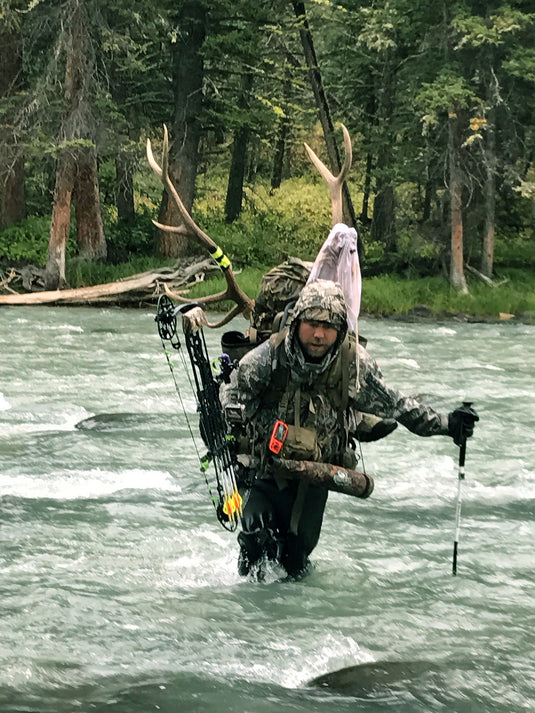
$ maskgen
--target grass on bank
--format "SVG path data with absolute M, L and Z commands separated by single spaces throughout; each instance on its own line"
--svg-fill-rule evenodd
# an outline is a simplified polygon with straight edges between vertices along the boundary
M 462 313 L 476 317 L 498 319 L 501 313 L 518 315 L 526 312 L 535 321 L 535 274 L 530 261 L 526 261 L 525 267 L 501 267 L 493 288 L 466 273 L 470 293 L 461 295 L 453 290 L 445 277 L 409 277 L 392 273 L 363 278 L 362 314 L 406 316 L 415 306 L 424 305 L 437 315 L 445 313 Z M 82 261 L 76 258 L 67 258 L 66 273 L 68 284 L 74 287 L 106 283 L 146 271 L 174 265 L 177 260 L 164 260 L 154 257 L 140 256 L 118 264 Z M 240 261 L 235 261 L 234 267 L 240 287 L 252 298 L 256 296 L 260 279 L 276 262 L 261 264 L 256 260 L 253 267 L 239 267 Z M 226 284 L 224 278 L 215 274 L 208 279 L 193 286 L 188 294 L 192 300 L 223 290 Z M 220 305 L 218 309 L 227 309 L 230 305 Z M 282 253 L 278 258 L 285 259 Z
M 365 314 L 378 315 L 407 315 L 415 306 L 424 305 L 437 315 L 447 313 L 460 313 L 483 318 L 499 318 L 501 313 L 518 314 L 528 312 L 535 318 L 535 276 L 511 269 L 508 281 L 492 287 L 478 281 L 469 280 L 469 294 L 459 294 L 452 289 L 446 279 L 441 277 L 432 277 L 408 279 L 397 275 L 384 275 L 365 278 L 363 282 L 361 312 Z M 238 283 L 251 298 L 255 297 L 259 281 L 267 268 L 245 268 L 238 276 Z M 214 277 L 194 286 L 189 293 L 192 299 L 197 299 L 224 289 L 225 282 L 223 277 Z
M 535 236 L 527 223 L 511 233 L 501 230 L 497 232 L 495 253 L 496 287 L 489 287 L 466 272 L 470 293 L 464 296 L 452 290 L 444 276 L 425 277 L 443 271 L 444 259 L 435 235 L 424 235 L 412 220 L 406 225 L 400 220 L 400 236 L 397 253 L 385 256 L 383 245 L 372 241 L 367 231 L 363 230 L 365 253 L 364 265 L 370 276 L 363 278 L 362 313 L 404 315 L 418 305 L 424 305 L 437 314 L 448 312 L 495 318 L 501 313 L 535 312 Z M 326 187 L 318 177 L 293 178 L 284 182 L 284 188 L 274 191 L 259 183 L 246 189 L 243 212 L 235 222 L 228 224 L 224 220 L 225 183 L 216 177 L 200 179 L 194 210 L 195 220 L 222 248 L 231 259 L 240 285 L 251 298 L 255 297 L 261 275 L 290 255 L 312 261 L 326 236 L 326 226 L 330 226 L 330 203 Z M 114 207 L 103 206 L 109 262 L 86 262 L 76 258 L 76 236 L 74 223 L 67 244 L 66 278 L 70 286 L 77 287 L 105 283 L 149 270 L 174 265 L 176 261 L 154 257 L 154 230 L 151 220 L 156 214 L 162 188 L 157 180 L 143 175 L 138 180 L 136 191 L 136 216 L 133 222 L 119 223 Z M 19 225 L 0 231 L 0 274 L 13 265 L 31 264 L 44 266 L 46 262 L 50 224 L 50 216 L 30 216 Z M 224 280 L 221 276 L 197 285 L 191 291 L 192 299 L 224 289 Z M 472 264 L 478 265 L 477 247 L 467 239 L 466 249 Z M 361 197 L 355 185 L 351 189 L 355 201 L 360 204 Z M 399 214 L 410 215 L 407 206 Z
M 535 276 L 531 277 L 524 275 L 513 277 L 507 282 L 491 287 L 479 281 L 469 281 L 469 294 L 461 294 L 452 289 L 445 278 L 437 277 L 420 278 L 407 280 L 399 276 L 385 275 L 364 280 L 362 300 L 362 311 L 371 314 L 386 314 L 405 315 L 418 305 L 424 305 L 432 310 L 434 314 L 449 313 L 463 313 L 479 317 L 498 318 L 501 313 L 510 314 L 518 314 L 531 311 L 535 317 Z
M 142 256 L 115 265 L 99 261 L 93 262 L 84 260 L 72 259 L 66 261 L 66 278 L 69 285 L 75 288 L 109 283 L 141 273 L 152 270 L 157 270 L 163 267 L 174 266 L 176 259 L 165 260 L 161 258 Z

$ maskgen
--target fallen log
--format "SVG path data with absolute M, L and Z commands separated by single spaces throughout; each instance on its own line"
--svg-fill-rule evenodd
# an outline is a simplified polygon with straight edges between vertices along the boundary
M 487 285 L 491 287 L 497 287 L 507 283 L 509 280 L 508 278 L 504 278 L 498 282 L 496 282 L 473 267 L 469 264 L 465 264 L 466 269 L 477 277 L 483 282 Z
M 0 305 L 32 305 L 53 304 L 86 305 L 107 303 L 116 304 L 154 302 L 164 292 L 166 287 L 175 291 L 186 290 L 197 282 L 202 281 L 208 272 L 220 269 L 210 258 L 188 264 L 151 270 L 112 282 L 92 286 L 48 291 L 44 290 L 16 293 L 10 287 L 9 294 L 0 294 Z

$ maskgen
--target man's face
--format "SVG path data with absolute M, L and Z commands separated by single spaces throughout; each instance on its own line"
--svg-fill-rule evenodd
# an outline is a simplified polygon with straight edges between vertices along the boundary
M 338 335 L 337 330 L 327 322 L 315 321 L 303 321 L 299 323 L 298 336 L 303 349 L 306 355 L 314 359 L 321 359 L 335 343 Z

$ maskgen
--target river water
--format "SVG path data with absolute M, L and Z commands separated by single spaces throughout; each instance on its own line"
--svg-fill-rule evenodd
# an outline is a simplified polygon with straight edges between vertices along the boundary
M 126 713 L 318 713 L 347 711 L 413 713 L 516 713 L 535 710 L 535 397 L 535 327 L 509 324 L 420 324 L 362 319 L 361 329 L 390 383 L 447 411 L 469 397 L 482 417 L 467 450 L 457 577 L 451 576 L 459 452 L 449 438 L 418 438 L 401 427 L 385 440 L 363 446 L 366 469 L 376 480 L 375 492 L 367 502 L 331 493 L 313 572 L 301 582 L 247 582 L 238 577 L 236 537 L 222 529 L 216 519 L 150 310 L 3 307 L 0 311 L 0 592 L 0 708 L 1 712 L 68 713 L 75 711 Z M 186 410 L 195 426 L 195 403 L 178 359 L 174 370 Z M 349 673 L 311 686 L 312 679 L 351 666 Z M 218 356 L 219 331 L 206 334 L 212 356 Z

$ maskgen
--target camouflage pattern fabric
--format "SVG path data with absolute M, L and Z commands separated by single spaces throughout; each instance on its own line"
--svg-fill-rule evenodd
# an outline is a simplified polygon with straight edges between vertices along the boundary
M 308 284 L 301 292 L 293 310 L 293 321 L 320 321 L 328 323 L 345 335 L 347 328 L 347 313 L 344 294 L 340 285 L 328 280 L 318 280 Z
M 339 463 L 345 444 L 345 425 L 354 433 L 360 417 L 359 412 L 371 413 L 382 418 L 393 418 L 418 436 L 448 435 L 448 417 L 387 385 L 377 364 L 362 346 L 358 345 L 359 370 L 355 361 L 350 364 L 349 401 L 347 412 L 348 424 L 341 423 L 338 411 L 325 392 L 323 376 L 339 354 L 340 338 L 320 363 L 311 363 L 306 360 L 298 342 L 297 330 L 301 317 L 310 309 L 324 309 L 330 323 L 341 324 L 340 335 L 342 339 L 346 329 L 345 302 L 341 288 L 330 281 L 319 281 L 305 286 L 296 305 L 284 344 L 287 357 L 288 390 L 301 388 L 302 426 L 314 419 L 323 462 Z M 269 398 L 273 390 L 274 347 L 272 341 L 267 341 L 245 355 L 232 375 L 231 383 L 221 388 L 222 405 L 243 403 L 247 438 L 250 445 L 250 453 L 262 458 L 266 451 L 268 438 L 275 419 L 280 418 L 290 424 L 294 424 L 294 404 L 292 399 L 286 399 L 286 410 Z
M 287 304 L 297 299 L 309 276 L 312 263 L 303 261 L 298 258 L 290 257 L 283 263 L 273 268 L 263 276 L 260 282 L 251 319 L 252 326 L 260 332 L 266 332 L 271 333 L 272 324 L 277 314 L 283 311 Z

